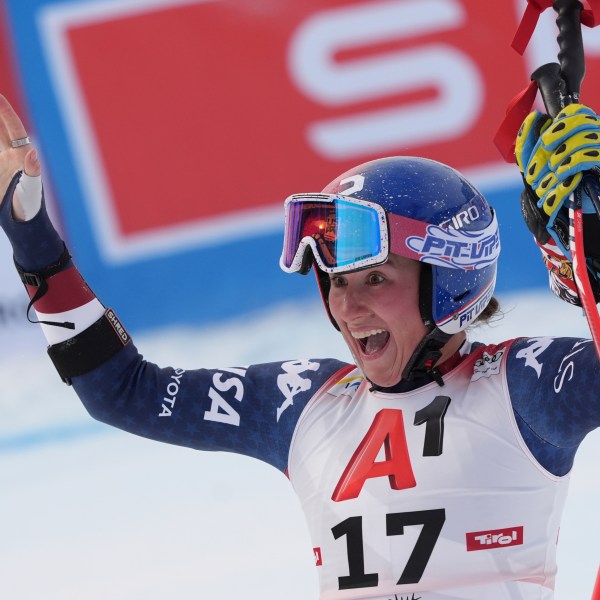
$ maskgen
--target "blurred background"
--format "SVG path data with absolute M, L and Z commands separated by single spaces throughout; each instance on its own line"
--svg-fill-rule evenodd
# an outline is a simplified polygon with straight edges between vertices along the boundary
M 312 277 L 286 276 L 277 267 L 282 240 L 283 200 L 292 193 L 318 191 L 344 170 L 369 159 L 396 154 L 425 156 L 456 166 L 480 188 L 497 210 L 503 243 L 497 291 L 506 311 L 504 322 L 477 336 L 491 341 L 518 335 L 589 335 L 580 311 L 560 304 L 547 290 L 546 274 L 519 212 L 520 179 L 516 167 L 503 162 L 492 141 L 510 100 L 528 84 L 531 70 L 557 58 L 553 15 L 545 13 L 523 58 L 509 47 L 526 2 L 461 0 L 0 0 L 0 89 L 20 113 L 41 153 L 47 199 L 54 219 L 86 279 L 103 302 L 115 309 L 149 360 L 189 368 L 325 355 L 349 360 L 344 346 L 323 316 Z M 316 582 L 309 542 L 297 504 L 285 479 L 268 467 L 236 456 L 200 454 L 136 439 L 92 422 L 49 365 L 41 332 L 25 320 L 26 297 L 12 266 L 8 242 L 0 240 L 0 411 L 0 598 L 233 598 L 316 598 Z M 598 562 L 598 483 L 591 457 L 600 444 L 592 439 L 581 451 L 561 535 L 561 568 L 557 598 L 589 598 Z M 584 30 L 587 70 L 581 98 L 597 108 L 600 86 L 600 31 Z

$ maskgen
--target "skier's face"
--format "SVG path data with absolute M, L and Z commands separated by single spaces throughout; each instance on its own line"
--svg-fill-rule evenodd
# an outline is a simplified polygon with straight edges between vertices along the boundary
M 388 387 L 400 382 L 402 372 L 418 343 L 427 332 L 419 312 L 419 280 L 420 266 L 418 262 L 395 255 L 391 255 L 385 264 L 361 271 L 330 275 L 329 305 L 332 315 L 338 324 L 346 342 L 360 367 L 368 379 L 379 386 Z

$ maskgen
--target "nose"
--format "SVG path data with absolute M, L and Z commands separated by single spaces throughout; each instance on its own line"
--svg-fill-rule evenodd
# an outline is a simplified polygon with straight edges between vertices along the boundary
M 373 314 L 367 302 L 364 294 L 358 289 L 350 285 L 345 288 L 341 297 L 337 298 L 337 307 L 340 315 L 344 321 L 348 322 L 371 315 Z

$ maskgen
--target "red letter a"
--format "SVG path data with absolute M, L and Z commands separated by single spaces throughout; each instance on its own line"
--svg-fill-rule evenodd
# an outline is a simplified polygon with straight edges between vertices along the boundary
M 332 500 L 338 502 L 358 497 L 366 480 L 370 478 L 388 476 L 391 488 L 397 490 L 415 487 L 416 483 L 410 462 L 401 410 L 393 409 L 382 409 L 375 417 L 369 430 L 354 453 L 349 463 L 345 469 L 332 495 Z M 375 462 L 383 445 L 385 452 L 386 461 Z

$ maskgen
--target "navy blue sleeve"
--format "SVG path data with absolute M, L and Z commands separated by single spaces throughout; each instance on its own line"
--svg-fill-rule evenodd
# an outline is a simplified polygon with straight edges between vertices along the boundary
M 72 378 L 72 384 L 89 413 L 98 420 L 144 437 L 201 450 L 223 450 L 247 455 L 264 461 L 283 471 L 287 468 L 288 450 L 296 423 L 305 405 L 326 380 L 347 364 L 333 359 L 318 360 L 306 359 L 242 367 L 185 371 L 177 368 L 161 368 L 144 360 L 133 344 L 129 344 L 87 375 Z M 13 248 L 15 261 L 26 270 L 41 271 L 58 260 L 64 249 L 63 242 L 50 221 L 44 203 L 36 216 L 28 222 L 18 222 L 12 217 L 11 198 L 20 177 L 18 173 L 12 180 L 0 209 L 0 225 L 7 235 Z
M 571 338 L 531 338 L 517 340 L 511 348 L 508 356 L 507 379 L 512 404 L 520 431 L 529 448 L 540 464 L 554 475 L 564 476 L 572 467 L 576 451 L 584 438 L 589 432 L 600 426 L 600 367 L 594 346 L 591 340 Z
M 0 226 L 5 232 L 13 249 L 15 262 L 25 270 L 34 272 L 42 270 L 58 260 L 64 249 L 63 241 L 57 233 L 48 216 L 44 199 L 40 210 L 32 219 L 26 222 L 16 221 L 12 215 L 12 197 L 21 175 L 19 172 L 13 179 L 7 190 L 4 200 L 0 205 Z
M 303 359 L 232 368 L 185 370 L 174 368 L 162 368 L 144 360 L 133 344 L 129 345 L 91 373 L 73 379 L 72 384 L 87 410 L 94 418 L 129 432 L 151 439 L 201 450 L 219 450 L 239 453 L 265 461 L 282 471 L 286 471 L 289 447 L 296 423 L 304 407 L 322 385 L 346 364 L 333 359 Z

